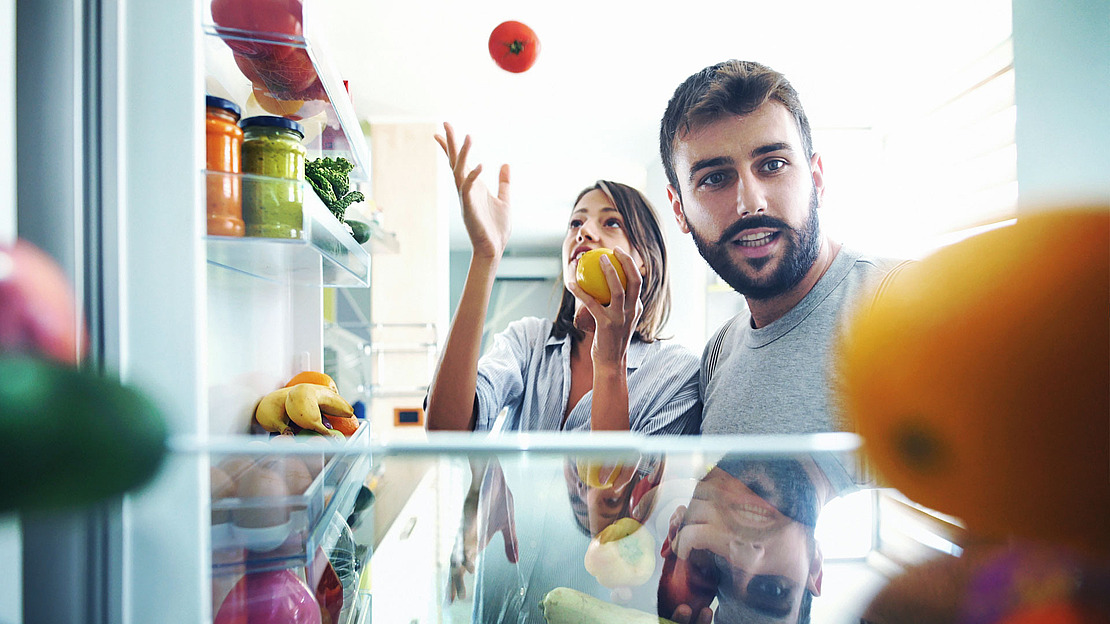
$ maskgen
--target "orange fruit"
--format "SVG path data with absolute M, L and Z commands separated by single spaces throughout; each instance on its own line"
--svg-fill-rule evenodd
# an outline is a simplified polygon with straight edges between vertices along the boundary
M 1019 217 L 1015 223 L 954 243 L 886 278 L 873 302 L 852 317 L 838 346 L 841 399 L 883 481 L 920 504 L 962 518 L 973 533 L 1002 538 L 1016 536 L 1110 553 L 1110 532 L 1104 531 L 1110 507 L 1107 467 L 1110 463 L 1110 248 L 1110 205 L 1053 211 Z
M 294 375 L 284 387 L 290 387 L 302 383 L 306 383 L 327 386 L 334 392 L 338 393 L 338 389 L 333 379 L 328 375 L 324 373 L 315 371 L 304 371 Z
M 358 418 L 350 418 L 330 416 L 325 414 L 324 416 L 334 431 L 338 431 L 348 437 L 354 434 L 358 427 L 359 423 Z
M 600 262 L 602 257 L 607 257 L 616 271 L 622 286 L 626 286 L 627 282 L 621 263 L 612 250 L 605 248 L 598 248 L 586 252 L 578 259 L 576 274 L 577 283 L 584 290 L 604 305 L 608 305 L 611 300 L 611 293 L 605 275 L 602 271 Z
M 264 88 L 254 83 L 252 87 L 253 94 L 260 107 L 264 110 L 274 115 L 286 117 L 291 116 L 299 111 L 304 104 L 304 100 L 283 100 L 275 98 Z

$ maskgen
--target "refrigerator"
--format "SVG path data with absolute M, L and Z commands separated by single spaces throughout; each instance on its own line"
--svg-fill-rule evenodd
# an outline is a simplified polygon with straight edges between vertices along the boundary
M 317 217 L 306 236 L 292 245 L 211 237 L 206 234 L 205 95 L 216 89 L 245 107 L 251 90 L 212 20 L 209 0 L 137 1 L 20 0 L 16 5 L 16 159 L 21 173 L 12 181 L 18 196 L 17 232 L 50 252 L 73 279 L 89 329 L 89 366 L 148 392 L 158 403 L 173 432 L 166 464 L 153 482 L 136 492 L 82 511 L 24 515 L 18 519 L 22 622 L 212 622 L 221 604 L 214 597 L 214 551 L 211 465 L 229 456 L 251 452 L 247 442 L 226 439 L 246 432 L 253 402 L 300 370 L 325 370 L 327 299 L 330 288 L 368 288 L 373 250 L 355 243 L 303 187 Z M 390 559 L 374 565 L 388 607 L 419 621 L 467 621 L 444 605 L 444 569 L 436 567 L 451 550 L 472 457 L 497 457 L 509 473 L 558 473 L 567 457 L 607 458 L 668 453 L 696 475 L 728 450 L 785 456 L 801 453 L 855 453 L 860 442 L 848 434 L 779 442 L 754 448 L 736 440 L 694 441 L 665 448 L 649 441 L 536 437 L 490 443 L 452 436 L 430 444 L 383 444 L 364 431 L 346 451 L 333 453 L 326 496 L 314 503 L 315 490 L 305 496 L 304 507 L 318 506 L 306 528 L 317 539 L 328 528 L 320 521 L 329 505 L 357 506 L 361 484 L 372 483 L 379 456 L 421 463 L 420 486 L 411 499 L 425 506 L 402 509 L 395 523 L 373 538 Z M 908 562 L 936 551 L 958 554 L 962 534 L 958 523 L 876 490 L 855 507 L 858 545 L 841 552 L 842 561 L 865 560 L 881 550 L 889 560 Z M 312 0 L 304 0 L 303 35 L 285 38 L 262 37 L 263 42 L 307 52 L 325 93 L 324 125 L 309 143 L 311 157 L 343 154 L 355 163 L 354 181 L 368 186 L 372 157 L 339 77 L 330 66 L 326 42 L 312 38 Z M 877 517 L 909 516 L 914 529 L 885 539 Z M 288 559 L 290 568 L 303 567 L 312 552 L 298 552 Z M 417 573 L 399 562 L 427 562 Z M 411 590 L 418 599 L 397 601 Z
M 186 449 L 224 434 L 247 434 L 255 401 L 301 370 L 324 370 L 324 289 L 369 286 L 370 246 L 360 246 L 303 182 L 286 190 L 304 198 L 305 228 L 291 240 L 209 236 L 206 225 L 206 193 L 211 175 L 205 173 L 205 95 L 217 95 L 238 103 L 244 116 L 274 114 L 260 107 L 250 81 L 236 65 L 228 40 L 249 46 L 252 40 L 310 61 L 304 110 L 281 111 L 291 117 L 300 111 L 308 159 L 341 156 L 352 162 L 351 187 L 368 190 L 371 155 L 341 78 L 336 74 L 323 41 L 314 40 L 312 3 L 291 2 L 286 8 L 297 29 L 281 35 L 247 30 L 216 31 L 209 0 L 62 2 L 18 2 L 16 18 L 19 171 L 43 171 L 18 183 L 18 233 L 54 256 L 72 279 L 89 330 L 90 350 L 86 365 L 142 390 L 157 403 L 171 430 L 171 447 L 156 479 L 141 491 L 87 510 L 21 517 L 24 622 L 200 622 L 212 620 L 212 544 L 208 453 Z

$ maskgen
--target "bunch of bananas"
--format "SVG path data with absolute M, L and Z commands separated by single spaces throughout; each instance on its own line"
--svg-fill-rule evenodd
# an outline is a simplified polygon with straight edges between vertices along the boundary
M 260 427 L 269 432 L 280 434 L 295 433 L 299 430 L 316 432 L 322 435 L 344 437 L 353 434 L 358 425 L 353 408 L 338 392 L 333 380 L 327 374 L 308 371 L 297 375 L 284 387 L 269 393 L 260 400 L 254 411 L 254 419 Z

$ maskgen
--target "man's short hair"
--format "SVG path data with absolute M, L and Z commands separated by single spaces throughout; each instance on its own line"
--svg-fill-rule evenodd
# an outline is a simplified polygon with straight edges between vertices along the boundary
M 806 158 L 812 157 L 813 151 L 810 125 L 797 93 L 784 75 L 764 65 L 752 61 L 729 60 L 706 68 L 688 78 L 676 89 L 669 102 L 661 124 L 660 135 L 660 153 L 668 180 L 678 193 L 680 188 L 674 166 L 674 148 L 677 137 L 698 126 L 715 121 L 726 115 L 742 116 L 753 112 L 770 98 L 781 103 L 794 115 L 801 137 Z

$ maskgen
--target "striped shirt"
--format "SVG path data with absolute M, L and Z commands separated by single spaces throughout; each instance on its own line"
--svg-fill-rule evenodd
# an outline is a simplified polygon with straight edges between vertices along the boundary
M 572 341 L 569 335 L 562 338 L 550 337 L 552 321 L 529 317 L 511 323 L 503 332 L 496 335 L 488 351 L 479 361 L 476 392 L 477 398 L 476 430 L 489 430 L 502 408 L 508 408 L 504 430 L 511 431 L 590 430 L 592 390 L 587 392 L 572 409 L 563 424 L 570 393 L 570 361 Z M 701 421 L 701 404 L 698 397 L 699 357 L 680 345 L 660 340 L 648 343 L 633 339 L 627 353 L 630 430 L 646 434 L 698 434 Z

